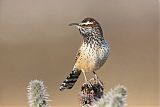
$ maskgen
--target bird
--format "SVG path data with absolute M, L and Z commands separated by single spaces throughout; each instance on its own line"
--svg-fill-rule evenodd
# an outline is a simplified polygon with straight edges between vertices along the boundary
M 99 70 L 104 64 L 106 61 L 108 57 L 110 52 L 110 48 L 108 43 L 104 38 L 102 29 L 99 23 L 93 18 L 85 18 L 79 23 L 72 23 L 68 25 L 71 26 L 75 26 L 77 27 L 79 31 L 81 36 L 82 36 L 83 40 L 77 53 L 75 59 L 75 63 L 72 70 L 67 77 L 62 83 L 59 88 L 61 92 L 62 91 L 66 89 L 70 89 L 73 87 L 81 73 L 82 72 L 84 76 L 85 82 L 87 82 L 88 81 L 86 75 L 87 72 L 92 72 L 97 78 L 95 71 Z

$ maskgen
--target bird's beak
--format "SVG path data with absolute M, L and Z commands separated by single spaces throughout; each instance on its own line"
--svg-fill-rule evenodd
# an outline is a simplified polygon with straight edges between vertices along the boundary
M 79 23 L 70 23 L 69 26 L 79 26 Z

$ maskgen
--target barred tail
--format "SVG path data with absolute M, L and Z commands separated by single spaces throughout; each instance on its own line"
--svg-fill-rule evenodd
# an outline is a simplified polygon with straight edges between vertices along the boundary
M 65 89 L 71 89 L 74 85 L 76 82 L 78 78 L 81 73 L 81 71 L 76 69 L 75 68 L 63 82 L 60 86 L 59 88 L 60 90 L 61 91 Z

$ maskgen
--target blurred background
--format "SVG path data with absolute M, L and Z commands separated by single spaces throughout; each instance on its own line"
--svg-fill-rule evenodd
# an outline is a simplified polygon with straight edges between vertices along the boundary
M 30 80 L 37 79 L 43 80 L 48 88 L 49 98 L 53 101 L 49 103 L 53 107 L 79 107 L 79 94 L 81 85 L 85 82 L 82 74 L 73 89 L 61 92 L 59 90 L 59 86 L 71 70 L 74 64 L 75 55 L 83 38 L 79 35 L 79 31 L 75 28 L 67 26 L 70 22 L 81 22 L 85 17 L 92 17 L 99 21 L 103 29 L 104 35 L 111 47 L 111 52 L 107 62 L 97 73 L 105 85 L 105 91 L 107 91 L 119 84 L 126 86 L 128 90 L 128 107 L 158 107 L 158 31 L 158 0 L 78 0 L 26 0 L 0 0 L 0 107 L 29 107 L 26 95 L 26 88 Z

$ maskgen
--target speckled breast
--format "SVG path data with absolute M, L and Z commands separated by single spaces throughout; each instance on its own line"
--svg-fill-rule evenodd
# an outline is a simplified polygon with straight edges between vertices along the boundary
M 82 44 L 81 48 L 80 49 L 80 55 L 76 62 L 76 67 L 82 70 L 82 69 L 86 72 L 96 71 L 97 70 L 105 63 L 107 58 L 109 54 L 109 49 L 108 45 L 95 46 L 94 44 L 94 46 L 90 44 Z

